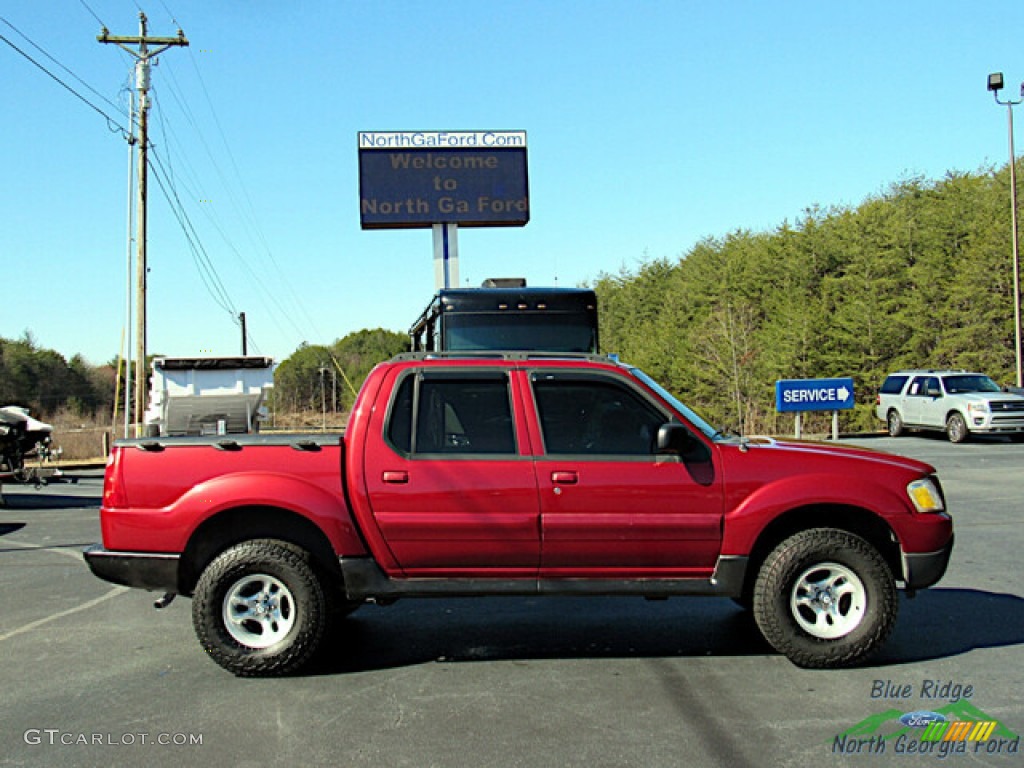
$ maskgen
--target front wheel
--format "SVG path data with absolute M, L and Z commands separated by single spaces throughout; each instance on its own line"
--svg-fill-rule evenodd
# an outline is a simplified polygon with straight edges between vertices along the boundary
M 330 610 L 329 595 L 304 551 L 285 542 L 267 539 L 247 541 L 230 548 L 213 560 L 203 572 L 195 588 L 192 610 L 194 628 L 201 644 L 215 662 L 239 676 L 283 675 L 296 671 L 311 658 L 324 636 Z
M 859 536 L 838 529 L 812 529 L 797 534 L 785 540 L 766 558 L 756 579 L 754 591 L 754 616 L 763 635 L 772 646 L 799 666 L 810 668 L 832 668 L 846 666 L 863 660 L 883 644 L 894 628 L 898 605 L 894 576 L 878 551 Z
M 952 443 L 961 443 L 967 440 L 969 433 L 969 429 L 963 416 L 958 412 L 954 412 L 948 417 L 946 425 L 946 430 L 948 438 Z

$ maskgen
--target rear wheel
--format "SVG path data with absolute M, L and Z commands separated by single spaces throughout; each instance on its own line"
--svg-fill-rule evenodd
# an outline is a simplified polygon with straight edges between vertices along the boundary
M 966 422 L 963 416 L 959 412 L 955 412 L 949 415 L 946 424 L 946 430 L 948 438 L 952 443 L 961 443 L 967 440 L 969 436 L 969 430 Z
M 324 637 L 331 606 L 330 592 L 326 590 L 306 553 L 293 545 L 280 541 L 267 539 L 247 541 L 230 548 L 212 561 L 203 572 L 195 588 L 192 610 L 194 627 L 201 644 L 215 662 L 239 676 L 283 675 L 297 670 L 310 659 Z
M 894 409 L 888 412 L 887 417 L 887 424 L 888 434 L 892 437 L 897 437 L 903 434 L 904 430 L 904 424 L 900 416 L 899 412 Z
M 766 559 L 757 577 L 754 590 L 754 617 L 767 642 L 797 665 L 810 668 L 829 668 L 847 666 L 866 658 L 884 643 L 894 627 L 898 603 L 893 575 L 878 551 L 859 536 L 838 529 L 813 529 L 796 534 L 782 542 Z

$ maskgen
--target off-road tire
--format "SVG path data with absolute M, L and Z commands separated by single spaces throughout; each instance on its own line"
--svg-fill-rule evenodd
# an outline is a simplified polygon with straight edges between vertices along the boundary
M 273 676 L 290 674 L 298 670 L 313 656 L 325 635 L 333 602 L 331 590 L 326 588 L 306 552 L 293 544 L 271 539 L 257 539 L 241 543 L 220 554 L 204 570 L 194 590 L 192 610 L 193 625 L 200 643 L 216 663 L 239 676 Z
M 948 438 L 951 443 L 963 443 L 969 438 L 970 434 L 967 423 L 962 414 L 958 412 L 954 412 L 947 417 L 946 427 L 946 431 Z
M 800 532 L 783 541 L 765 559 L 757 576 L 754 588 L 754 618 L 767 642 L 798 666 L 809 668 L 834 668 L 852 665 L 871 655 L 887 640 L 895 625 L 898 603 L 893 574 L 878 551 L 861 537 L 838 529 L 820 528 Z M 809 598 L 808 593 L 817 590 L 824 602 L 824 590 L 833 598 L 826 603 Z M 819 623 L 809 628 L 814 622 L 814 609 Z
M 890 436 L 895 438 L 901 436 L 905 430 L 904 424 L 898 411 L 892 408 L 887 415 L 887 429 Z

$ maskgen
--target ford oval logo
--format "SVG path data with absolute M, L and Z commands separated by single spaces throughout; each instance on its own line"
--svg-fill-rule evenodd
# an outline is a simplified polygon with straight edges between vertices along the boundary
M 916 728 L 924 728 L 933 722 L 946 722 L 945 716 L 936 712 L 923 710 L 906 713 L 900 718 L 900 722 L 906 726 Z

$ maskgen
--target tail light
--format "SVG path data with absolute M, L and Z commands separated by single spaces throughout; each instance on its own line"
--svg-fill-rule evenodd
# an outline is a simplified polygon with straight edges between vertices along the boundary
M 103 499 L 102 504 L 103 508 L 117 508 L 127 506 L 127 501 L 122 480 L 121 464 L 122 458 L 122 448 L 114 446 L 108 458 L 104 476 Z

